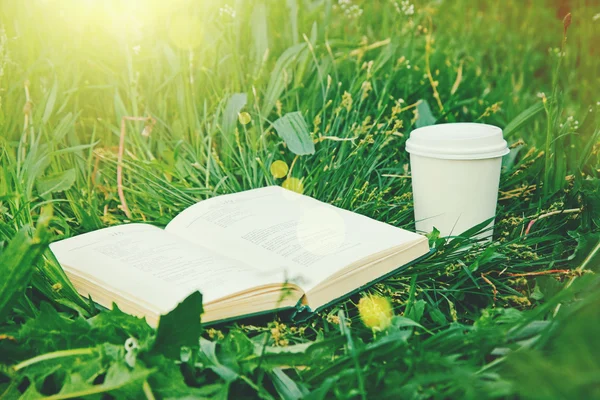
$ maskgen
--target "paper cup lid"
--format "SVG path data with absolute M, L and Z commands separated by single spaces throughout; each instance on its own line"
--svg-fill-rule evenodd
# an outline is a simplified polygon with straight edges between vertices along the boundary
M 475 123 L 448 123 L 423 127 L 412 131 L 406 143 L 406 149 L 409 153 L 426 157 L 444 159 L 471 160 L 501 157 L 508 154 L 509 150 L 502 134 L 502 130 L 498 127 L 491 125 Z

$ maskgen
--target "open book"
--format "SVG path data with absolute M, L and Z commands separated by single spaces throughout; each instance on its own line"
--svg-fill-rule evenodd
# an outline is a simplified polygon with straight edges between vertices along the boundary
M 151 225 L 136 223 L 106 228 L 52 243 L 50 248 L 79 292 L 105 307 L 110 307 L 114 301 L 123 312 L 145 317 L 151 325 L 156 325 L 161 314 L 169 311 L 192 292 L 198 290 L 203 294 L 204 308 L 203 322 L 217 321 L 290 308 L 302 308 L 316 311 L 394 271 L 428 252 L 428 243 L 425 237 L 275 186 L 271 186 L 204 200 L 184 210 L 163 229 Z

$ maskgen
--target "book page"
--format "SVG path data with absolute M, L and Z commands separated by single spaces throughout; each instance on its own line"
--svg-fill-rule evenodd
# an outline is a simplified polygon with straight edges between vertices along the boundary
M 159 228 L 144 224 L 129 224 L 99 230 L 53 243 L 49 246 L 66 272 L 86 277 L 96 285 L 109 290 L 115 290 L 133 302 L 142 302 L 161 312 L 169 311 L 179 302 L 196 290 L 201 290 L 204 302 L 210 302 L 231 294 L 263 284 L 270 283 L 268 278 L 257 273 L 255 269 L 240 261 L 224 256 L 197 244 L 193 245 Z
M 219 196 L 201 202 L 188 208 L 171 221 L 165 230 L 194 243 L 198 243 L 258 268 L 266 275 L 283 273 L 287 282 L 295 283 L 307 291 L 341 269 L 364 258 L 413 241 L 422 240 L 421 236 L 366 217 L 275 186 L 228 195 Z

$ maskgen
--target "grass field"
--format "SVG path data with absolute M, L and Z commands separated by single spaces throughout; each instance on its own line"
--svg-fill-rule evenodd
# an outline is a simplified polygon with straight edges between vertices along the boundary
M 212 2 L 198 1 L 3 0 L 0 9 L 0 398 L 251 398 L 600 398 L 600 280 L 597 275 L 600 262 L 600 95 L 600 5 L 584 1 L 412 1 L 305 0 Z M 512 151 L 504 160 L 493 243 L 479 242 L 468 235 L 449 242 L 430 234 L 436 255 L 297 326 L 274 318 L 250 325 L 237 324 L 204 329 L 195 321 L 201 305 L 195 296 L 165 318 L 157 331 L 118 310 L 99 312 L 89 300 L 79 297 L 46 247 L 47 242 L 112 225 L 138 220 L 163 226 L 184 208 L 208 197 L 268 185 L 283 185 L 319 199 L 406 229 L 414 229 L 410 177 L 404 143 L 417 123 L 473 121 L 501 126 Z M 290 112 L 301 112 L 317 152 L 297 157 L 275 131 L 273 122 Z M 383 314 L 383 330 L 368 328 L 368 302 L 390 301 L 394 315 Z M 275 179 L 270 166 L 279 159 L 288 165 L 289 174 Z M 122 167 L 122 197 L 117 183 L 118 167 Z

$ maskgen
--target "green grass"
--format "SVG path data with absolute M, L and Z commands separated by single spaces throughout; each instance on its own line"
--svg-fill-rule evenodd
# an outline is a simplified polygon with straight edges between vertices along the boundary
M 1 285 L 0 319 L 0 397 L 38 396 L 140 398 L 301 398 L 476 398 L 509 397 L 540 398 L 600 398 L 600 365 L 595 344 L 600 328 L 599 263 L 599 110 L 600 64 L 596 47 L 600 8 L 571 1 L 572 24 L 566 30 L 555 2 L 387 1 L 244 1 L 229 5 L 181 0 L 125 2 L 28 0 L 0 2 L 0 277 L 17 270 L 32 277 L 28 285 Z M 283 182 L 268 171 L 272 162 L 279 159 L 294 167 L 289 175 L 302 180 L 305 194 L 404 228 L 414 229 L 408 159 L 404 144 L 420 115 L 414 114 L 419 101 L 426 101 L 436 122 L 478 121 L 502 126 L 512 150 L 504 161 L 494 239 L 490 245 L 467 237 L 450 242 L 431 236 L 437 254 L 368 291 L 391 299 L 396 316 L 387 332 L 373 332 L 362 324 L 356 306 L 359 295 L 297 326 L 276 320 L 206 329 L 198 349 L 189 317 L 201 306 L 192 299 L 156 332 L 139 320 L 116 311 L 99 312 L 76 293 L 49 252 L 36 261 L 7 255 L 28 253 L 35 245 L 27 226 L 47 230 L 54 240 L 128 221 L 143 221 L 163 226 L 187 205 L 217 195 Z M 283 114 L 300 111 L 315 142 L 315 154 L 296 157 L 274 131 L 273 123 Z M 155 118 L 150 136 L 143 136 L 144 122 L 127 122 L 123 166 L 125 198 L 132 215 L 127 218 L 116 190 L 120 123 L 124 116 Z M 167 331 L 174 346 L 185 346 L 180 356 L 164 346 Z M 39 216 L 47 204 L 54 210 L 51 222 Z M 135 337 L 138 348 L 124 350 L 126 339 Z M 250 114 L 250 123 L 238 122 L 239 111 Z

